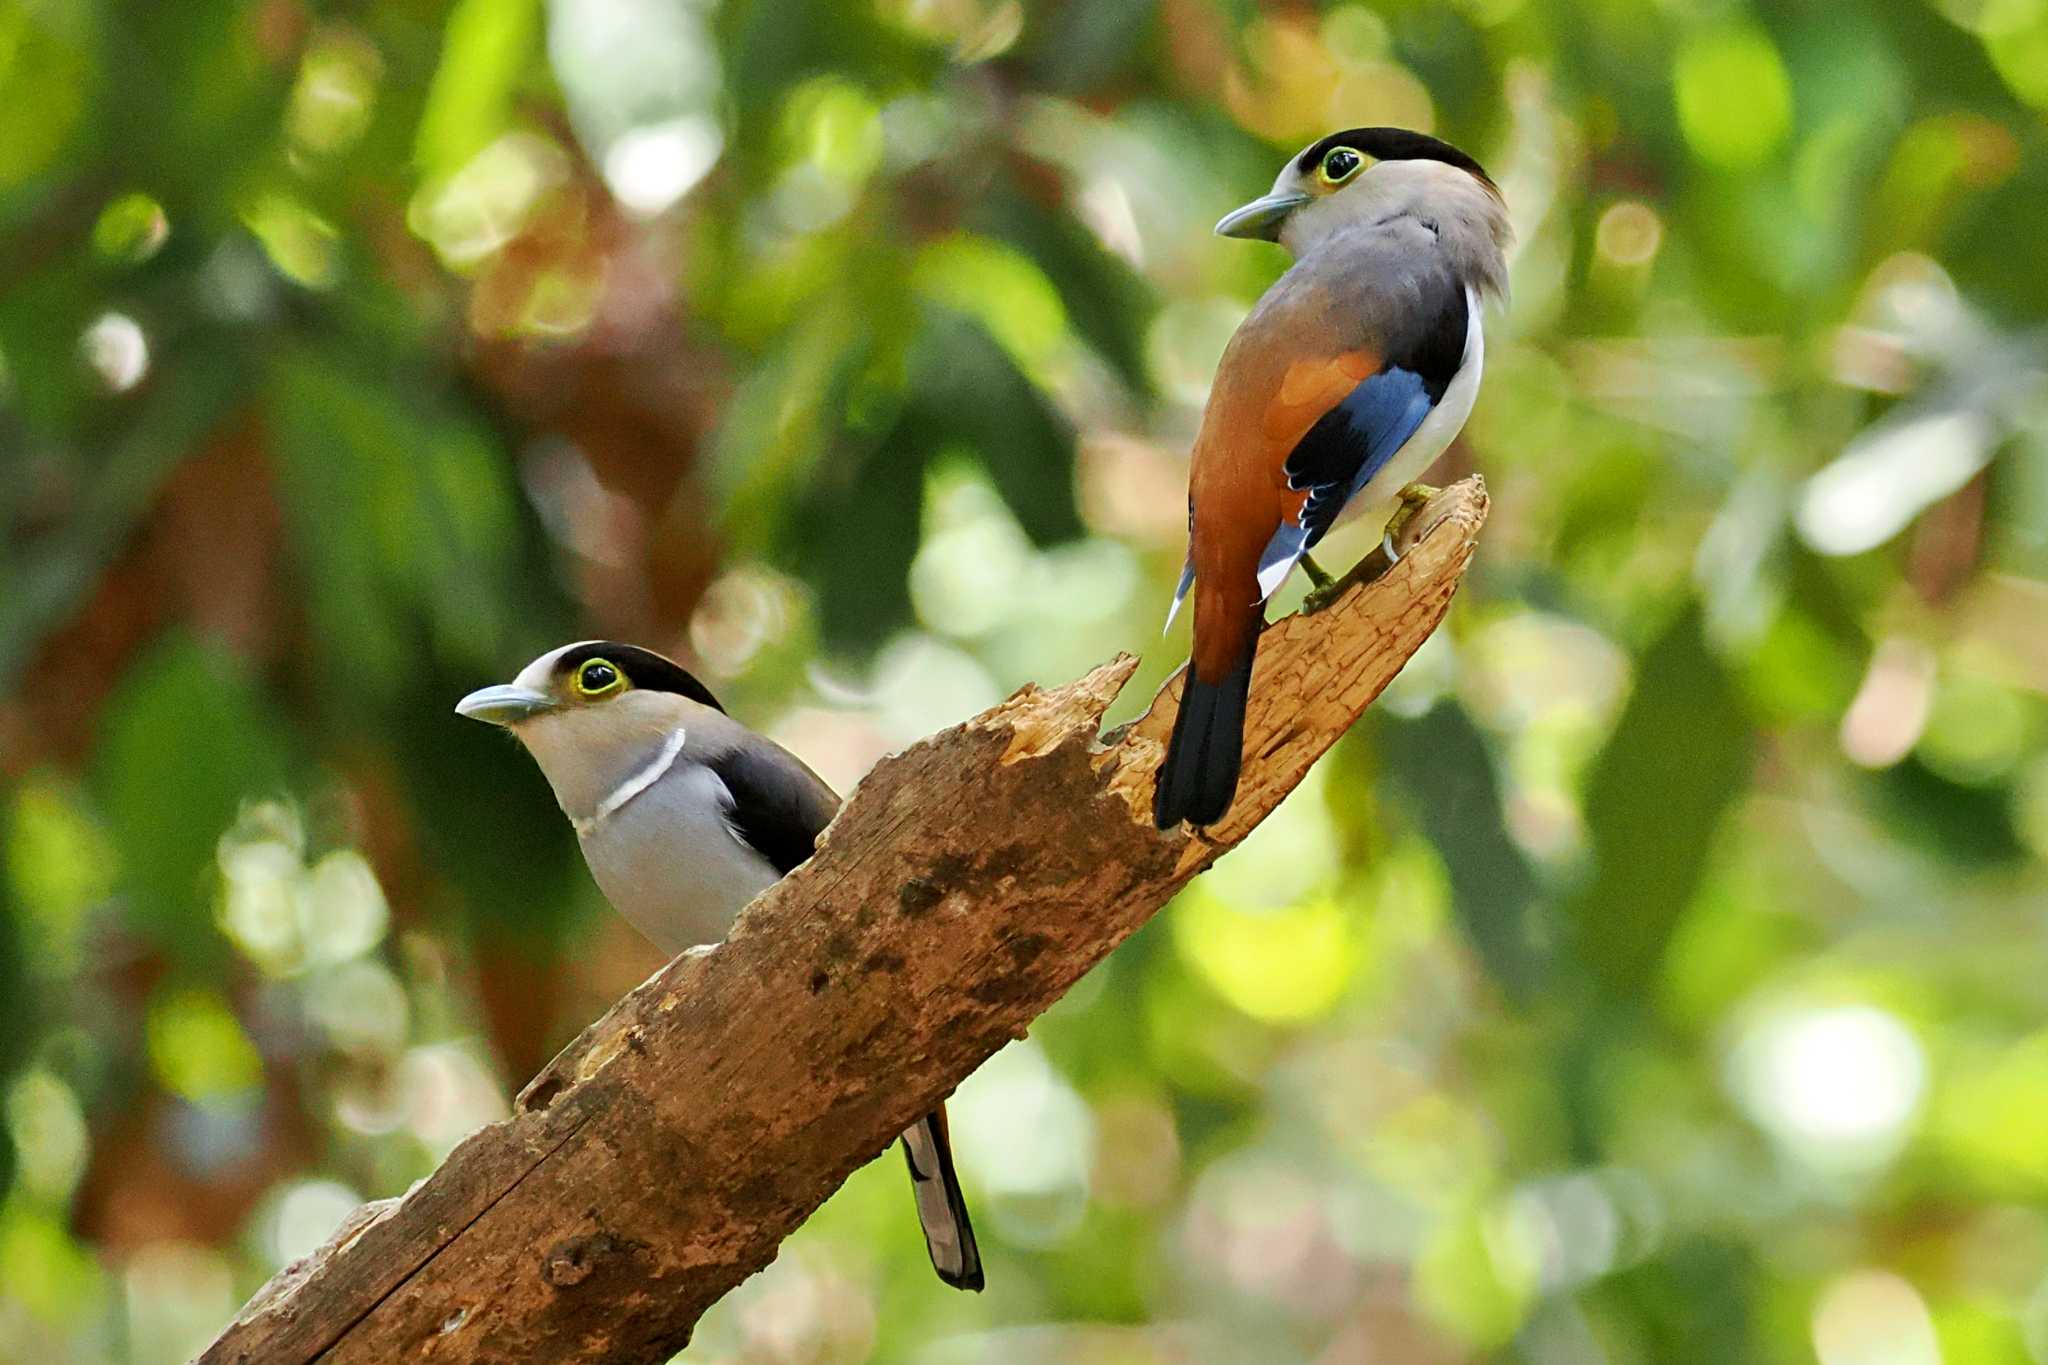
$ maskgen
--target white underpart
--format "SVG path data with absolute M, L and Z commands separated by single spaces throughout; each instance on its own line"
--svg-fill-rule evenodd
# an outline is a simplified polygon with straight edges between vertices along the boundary
M 583 835 L 607 819 L 650 787 L 667 773 L 683 750 L 686 740 L 686 728 L 678 727 L 668 738 L 661 749 L 649 763 L 623 781 L 588 815 L 572 821 L 579 835 Z
M 1484 349 L 1481 301 L 1474 290 L 1467 287 L 1468 331 L 1461 365 L 1438 403 L 1392 459 L 1341 510 L 1336 524 L 1342 524 L 1375 507 L 1391 503 L 1402 488 L 1413 482 L 1439 457 L 1464 426 L 1474 406 L 1483 371 Z
M 1413 433 L 1378 472 L 1344 504 L 1331 526 L 1346 524 L 1373 508 L 1384 508 L 1439 457 L 1463 427 L 1474 405 L 1483 369 L 1484 349 L 1481 303 L 1474 289 L 1466 288 L 1468 320 L 1466 343 L 1459 367 L 1445 391 Z M 1268 599 L 1284 582 L 1300 556 L 1278 560 L 1259 574 L 1260 601 Z
M 669 954 L 723 939 L 743 906 L 780 878 L 777 869 L 759 852 L 732 835 L 732 794 L 715 772 L 685 756 L 659 780 L 606 821 L 583 832 L 582 845 L 586 860 L 606 899 L 639 931 Z

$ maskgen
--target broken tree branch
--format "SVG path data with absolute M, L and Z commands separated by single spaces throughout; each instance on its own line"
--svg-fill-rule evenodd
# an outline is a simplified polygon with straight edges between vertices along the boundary
M 1313 617 L 1289 616 L 1267 629 L 1256 660 L 1240 792 L 1223 823 L 1204 831 L 1159 834 L 1150 821 L 1152 780 L 1179 701 L 1178 674 L 1140 720 L 1104 737 L 1099 722 L 1136 666 L 1127 655 L 1051 692 L 1034 687 L 877 765 L 837 817 L 815 856 L 750 906 L 723 947 L 674 960 L 592 1025 L 518 1095 L 513 1116 L 476 1132 L 405 1197 L 365 1206 L 319 1251 L 278 1273 L 200 1359 L 208 1365 L 289 1365 L 296 1362 L 659 1362 L 683 1346 L 707 1307 L 773 1258 L 778 1244 L 853 1172 L 1040 1014 L 1194 876 L 1258 825 L 1373 700 L 1439 624 L 1471 558 L 1488 500 L 1475 478 L 1444 491 L 1406 531 L 1409 548 L 1389 571 L 1378 553 L 1348 576 L 1341 596 Z

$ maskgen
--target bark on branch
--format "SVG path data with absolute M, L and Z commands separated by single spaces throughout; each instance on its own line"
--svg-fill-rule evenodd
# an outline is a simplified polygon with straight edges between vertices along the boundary
M 778 1244 L 856 1169 L 1048 1007 L 1191 879 L 1256 826 L 1373 700 L 1440 622 L 1473 552 L 1488 500 L 1475 478 L 1444 491 L 1409 528 L 1409 549 L 1390 571 L 1378 553 L 1354 570 L 1344 595 L 1313 617 L 1289 616 L 1267 629 L 1257 658 L 1241 790 L 1225 822 L 1203 833 L 1160 835 L 1150 821 L 1152 779 L 1178 702 L 1178 675 L 1138 722 L 1101 736 L 1100 719 L 1136 666 L 1126 655 L 1050 692 L 1034 687 L 877 765 L 836 819 L 815 857 L 749 907 L 725 946 L 672 962 L 595 1022 L 519 1094 L 512 1117 L 475 1133 L 405 1197 L 364 1206 L 321 1250 L 278 1273 L 200 1359 L 208 1365 L 289 1365 L 294 1362 L 660 1362 L 684 1345 L 703 1310 L 773 1258 Z

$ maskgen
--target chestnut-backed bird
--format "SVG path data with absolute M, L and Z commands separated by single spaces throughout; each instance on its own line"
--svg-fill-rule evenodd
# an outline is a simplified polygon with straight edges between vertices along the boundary
M 746 903 L 808 858 L 840 802 L 829 786 L 789 751 L 733 720 L 696 677 L 659 653 L 612 641 L 591 641 L 562 646 L 535 659 L 509 684 L 483 688 L 460 700 L 457 713 L 510 729 L 536 761 L 575 830 L 593 878 L 615 909 L 664 951 L 672 954 L 721 941 Z M 942 1106 L 901 1135 L 925 1240 L 934 1268 L 949 1286 L 981 1290 L 983 1269 L 956 1173 Z
M 1483 363 L 1482 300 L 1504 292 L 1510 227 L 1503 198 L 1484 170 L 1467 154 L 1436 138 L 1397 128 L 1358 128 L 1324 137 L 1288 160 L 1269 193 L 1226 216 L 1215 228 L 1220 235 L 1277 241 L 1296 259 L 1239 326 L 1222 355 L 1191 457 L 1189 554 L 1172 609 L 1194 594 L 1194 639 L 1188 677 L 1154 796 L 1157 826 L 1215 823 L 1230 807 L 1239 777 L 1245 708 L 1264 605 L 1298 563 L 1321 588 L 1329 582 L 1307 555 L 1343 513 L 1399 504 L 1382 542 L 1392 560 L 1399 526 L 1432 491 L 1412 483 L 1450 443 L 1471 410 Z

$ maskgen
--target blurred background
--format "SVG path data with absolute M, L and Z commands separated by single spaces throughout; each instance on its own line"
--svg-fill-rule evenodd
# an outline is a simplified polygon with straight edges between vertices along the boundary
M 1520 233 L 1512 306 L 1491 318 L 1486 387 L 1439 480 L 1482 469 L 1496 511 L 1447 627 L 1283 810 L 959 1091 L 954 1132 L 990 1271 L 986 1295 L 952 1294 L 930 1275 L 894 1155 L 864 1170 L 702 1327 L 688 1362 L 1809 1362 L 1833 1365 L 2048 1362 L 2048 278 L 2048 0 L 1401 0 L 1323 5 L 1236 0 L 0 0 L 0 1359 L 151 1364 L 184 1359 L 277 1267 L 318 1244 L 357 1201 L 401 1193 L 659 958 L 604 910 L 545 787 L 516 746 L 449 708 L 556 642 L 603 634 L 667 649 L 843 788 L 878 757 L 1034 681 L 1057 684 L 1122 648 L 1145 656 L 1121 719 L 1184 657 L 1186 624 L 1157 635 L 1183 547 L 1185 456 L 1222 343 L 1285 258 L 1208 230 L 1318 134 L 1382 121 L 1432 130 L 1477 153 L 1504 186 Z

